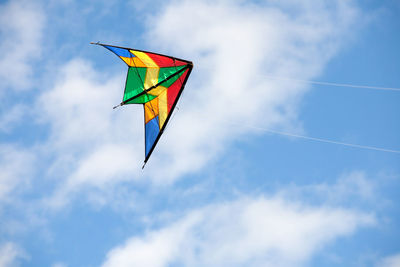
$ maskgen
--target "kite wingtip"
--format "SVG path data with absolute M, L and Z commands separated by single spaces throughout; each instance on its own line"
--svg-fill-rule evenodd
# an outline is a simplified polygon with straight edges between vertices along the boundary
M 146 163 L 145 161 L 142 167 L 142 171 L 143 170 L 146 164 Z
M 120 104 L 113 107 L 113 109 L 115 109 L 125 104 L 121 103 Z
M 90 44 L 99 45 L 100 45 L 100 44 L 99 40 L 98 42 L 90 42 Z

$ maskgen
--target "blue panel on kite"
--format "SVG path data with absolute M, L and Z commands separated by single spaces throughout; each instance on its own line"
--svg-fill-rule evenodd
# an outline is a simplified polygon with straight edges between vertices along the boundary
M 104 45 L 104 47 L 115 53 L 117 55 L 121 57 L 136 57 L 126 49 L 110 46 Z
M 146 158 L 156 140 L 157 137 L 159 133 L 159 120 L 158 122 L 159 116 L 156 116 L 156 117 L 149 121 L 145 125 L 145 150 Z

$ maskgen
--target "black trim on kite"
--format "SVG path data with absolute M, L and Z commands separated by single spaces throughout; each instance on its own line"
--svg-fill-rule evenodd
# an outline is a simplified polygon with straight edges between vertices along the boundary
M 193 64 L 190 64 L 186 69 L 188 69 L 188 73 L 187 74 L 184 81 L 183 81 L 181 89 L 178 94 L 176 99 L 171 108 L 171 110 L 165 121 L 165 122 L 158 135 L 153 145 L 144 161 L 144 164 L 142 168 L 144 168 L 144 167 L 151 155 L 160 138 L 163 133 L 166 126 L 167 125 L 170 118 L 174 111 L 176 105 L 184 89 L 185 85 L 192 70 L 193 66 Z
M 146 150 L 146 116 L 145 107 L 145 103 L 141 104 L 143 105 L 143 110 L 144 110 L 143 114 L 144 118 L 143 123 L 144 121 L 144 142 L 145 152 Z M 142 171 L 143 170 L 146 164 L 146 161 L 144 161 L 144 163 L 142 167 Z
M 130 67 L 128 65 L 128 68 L 126 76 L 124 91 L 124 96 L 125 94 L 128 81 Z M 122 102 L 120 104 L 112 108 L 114 109 L 118 107 L 123 105 Z

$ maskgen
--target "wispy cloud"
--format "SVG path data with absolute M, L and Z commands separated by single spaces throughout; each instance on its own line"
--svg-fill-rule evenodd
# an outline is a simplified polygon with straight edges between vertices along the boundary
M 53 200 L 55 205 L 59 206 L 67 200 L 68 194 L 78 191 L 80 187 L 93 186 L 105 189 L 110 184 L 116 183 L 139 176 L 140 170 L 140 165 L 136 163 L 141 161 L 143 148 L 142 110 L 122 109 L 117 112 L 112 110 L 112 106 L 120 100 L 118 93 L 125 75 L 118 75 L 114 78 L 104 77 L 93 69 L 90 63 L 79 58 L 66 63 L 59 73 L 59 78 L 52 89 L 42 94 L 36 104 L 36 109 L 40 121 L 49 123 L 51 128 L 49 139 L 41 145 L 41 153 L 47 157 L 55 157 L 45 175 L 52 177 L 54 181 L 58 181 L 60 186 Z M 140 126 L 134 127 L 135 123 Z
M 0 56 L 0 77 L 2 81 L 0 89 L 2 94 L 6 88 L 19 89 L 32 88 L 32 81 L 33 67 L 32 62 L 40 57 L 42 51 L 41 46 L 45 17 L 41 8 L 36 2 L 20 0 L 9 1 L 0 5 L 0 48 L 3 52 Z
M 21 258 L 27 258 L 27 257 L 26 253 L 21 250 L 16 244 L 9 242 L 5 243 L 0 245 L 0 266 L 5 267 L 19 266 L 18 265 L 18 260 Z
M 31 152 L 21 148 L 9 145 L 0 145 L 0 207 L 4 202 L 8 202 L 13 197 L 9 197 L 11 193 L 16 194 L 16 190 L 20 192 L 30 184 L 34 167 L 35 156 Z
M 396 254 L 388 256 L 384 258 L 378 263 L 377 263 L 376 267 L 395 267 L 400 266 L 400 253 L 398 254 Z
M 160 267 L 174 264 L 186 266 L 299 266 L 305 263 L 319 250 L 325 245 L 340 237 L 350 235 L 361 227 L 374 224 L 374 216 L 347 209 L 308 206 L 297 202 L 288 202 L 278 197 L 269 198 L 265 197 L 251 198 L 244 197 L 232 202 L 211 205 L 197 210 L 192 211 L 182 218 L 160 229 L 149 231 L 143 235 L 130 238 L 124 244 L 113 249 L 109 252 L 103 266 L 107 267 L 118 266 L 139 266 Z
M 294 184 L 288 184 L 279 192 L 287 199 L 300 197 L 303 198 L 307 198 L 311 200 L 316 200 L 331 204 L 346 204 L 350 198 L 354 199 L 353 205 L 359 202 L 365 203 L 366 202 L 376 202 L 376 199 L 382 197 L 380 196 L 383 184 L 378 183 L 383 183 L 384 179 L 382 174 L 376 174 L 373 179 L 367 175 L 364 171 L 352 171 L 341 175 L 335 182 L 331 183 L 322 182 L 314 184 L 309 184 L 301 186 Z M 325 180 L 327 178 L 321 178 Z
M 27 106 L 26 106 L 22 104 L 18 104 L 14 106 L 13 106 L 8 109 L 5 110 L 5 112 L 0 113 L 0 132 L 3 132 L 8 133 L 12 131 L 13 127 L 14 127 L 19 123 L 22 121 L 24 114 L 25 116 L 28 110 Z

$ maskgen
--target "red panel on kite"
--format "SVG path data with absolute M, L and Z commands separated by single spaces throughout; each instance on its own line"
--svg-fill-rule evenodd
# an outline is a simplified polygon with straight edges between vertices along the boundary
M 163 67 L 180 66 L 186 65 L 189 63 L 180 60 L 167 57 L 152 53 L 148 53 L 148 54 L 159 67 Z

